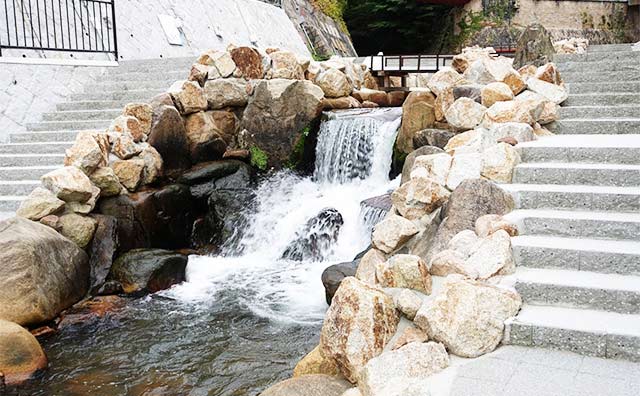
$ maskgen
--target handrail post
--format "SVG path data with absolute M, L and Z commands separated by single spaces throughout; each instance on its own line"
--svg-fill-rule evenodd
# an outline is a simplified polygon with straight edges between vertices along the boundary
M 118 55 L 118 47 L 117 36 L 116 19 L 115 0 L 111 0 L 112 6 L 112 11 L 113 29 L 114 49 L 115 61 L 117 62 L 119 58 Z

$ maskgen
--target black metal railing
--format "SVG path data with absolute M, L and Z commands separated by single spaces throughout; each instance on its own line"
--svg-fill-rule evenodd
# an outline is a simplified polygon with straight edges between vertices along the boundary
M 114 0 L 0 0 L 0 57 L 3 49 L 14 49 L 48 51 L 63 51 L 73 53 L 101 53 L 112 54 L 117 61 L 118 51 Z

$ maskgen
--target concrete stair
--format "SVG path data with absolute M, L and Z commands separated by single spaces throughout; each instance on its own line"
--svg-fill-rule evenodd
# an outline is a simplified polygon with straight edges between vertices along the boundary
M 562 119 L 550 127 L 557 135 L 517 145 L 523 162 L 515 169 L 513 184 L 503 186 L 514 195 L 518 209 L 507 216 L 519 225 L 520 234 L 512 242 L 518 268 L 515 277 L 515 287 L 522 296 L 524 305 L 517 317 L 507 323 L 504 343 L 562 349 L 593 356 L 640 361 L 640 77 L 640 53 L 631 53 L 630 45 L 592 46 L 586 55 L 559 55 L 556 60 L 571 94 L 561 110 Z
M 121 114 L 123 108 L 128 102 L 147 101 L 166 90 L 173 82 L 187 77 L 194 58 L 172 58 L 121 62 L 119 67 L 108 69 L 92 83 L 85 86 L 83 93 L 69 95 L 64 102 L 57 104 L 56 111 L 43 114 L 40 122 L 29 124 L 26 132 L 10 133 L 8 142 L 0 145 L 0 218 L 4 218 L 15 212 L 24 198 L 35 188 L 40 185 L 39 179 L 42 175 L 63 166 L 64 150 L 72 146 L 78 131 L 85 130 L 105 130 L 114 118 Z

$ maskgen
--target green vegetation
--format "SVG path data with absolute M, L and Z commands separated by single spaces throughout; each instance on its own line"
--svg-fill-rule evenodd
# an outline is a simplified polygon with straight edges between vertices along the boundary
M 253 145 L 249 149 L 251 156 L 251 165 L 263 171 L 267 169 L 268 159 L 268 155 L 261 149 L 257 146 Z
M 344 20 L 344 12 L 347 6 L 348 0 L 312 0 L 312 3 L 325 14 L 335 20 L 340 26 L 345 33 L 348 33 L 348 30 Z
M 283 165 L 291 170 L 297 169 L 302 162 L 304 158 L 304 152 L 306 141 L 306 139 L 309 135 L 311 131 L 311 125 L 308 125 L 300 131 L 298 138 L 288 161 Z

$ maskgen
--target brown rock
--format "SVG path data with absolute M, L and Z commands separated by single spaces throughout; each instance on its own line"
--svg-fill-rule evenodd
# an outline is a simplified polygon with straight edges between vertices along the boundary
M 403 105 L 402 125 L 397 140 L 397 146 L 399 150 L 407 154 L 414 150 L 413 143 L 413 137 L 419 131 L 433 127 L 435 122 L 435 112 L 434 108 L 435 102 L 435 97 L 431 92 L 425 91 L 414 91 L 409 94 Z
M 362 107 L 361 103 L 355 98 L 351 96 L 346 96 L 338 98 L 324 98 L 322 102 L 324 110 L 345 109 L 358 108 Z
M 171 86 L 168 91 L 173 99 L 176 106 L 182 115 L 186 115 L 206 110 L 208 105 L 204 90 L 198 83 L 191 81 L 178 81 Z
M 142 146 L 136 144 L 133 138 L 128 134 L 119 134 L 113 145 L 113 153 L 119 158 L 123 160 L 127 160 L 139 154 L 142 150 Z
M 376 277 L 382 287 L 404 288 L 416 290 L 427 294 L 431 294 L 432 285 L 432 281 L 426 264 L 419 256 L 403 254 L 396 254 L 383 263 L 376 266 Z
M 96 168 L 107 165 L 110 148 L 108 144 L 102 145 L 96 140 L 94 132 L 87 132 L 83 131 L 78 133 L 75 140 L 74 146 L 66 150 L 64 162 L 65 166 L 74 166 L 80 169 L 87 174 L 91 174 Z
M 186 131 L 183 120 L 179 113 L 175 107 L 160 104 L 154 108 L 153 119 L 148 141 L 159 153 L 162 156 L 165 169 L 167 173 L 172 174 L 191 167 L 191 163 L 189 145 L 186 136 Z
M 1 384 L 11 385 L 17 385 L 27 380 L 39 371 L 47 368 L 47 359 L 45 354 L 35 337 L 24 328 L 14 323 L 0 319 L 0 375 L 0 389 L 5 389 Z
M 249 47 L 237 47 L 230 51 L 231 56 L 236 66 L 240 76 L 246 79 L 259 79 L 263 78 L 264 74 L 262 63 L 262 58 L 260 54 L 256 49 Z
M 60 228 L 60 234 L 66 237 L 75 243 L 81 248 L 86 248 L 93 238 L 97 224 L 93 218 L 87 217 L 74 213 L 68 213 L 60 216 L 58 224 Z
M 334 361 L 325 357 L 322 353 L 319 344 L 301 360 L 295 367 L 293 373 L 293 378 L 305 375 L 322 374 L 332 376 L 339 376 L 339 369 Z
M 141 140 L 146 140 L 146 136 L 150 133 L 151 129 L 152 120 L 153 114 L 153 109 L 151 105 L 144 103 L 130 103 L 125 106 L 123 114 L 127 116 L 135 117 L 139 122 L 140 130 L 145 137 Z
M 137 118 L 132 116 L 123 115 L 116 118 L 111 124 L 108 130 L 109 133 L 124 134 L 128 135 L 136 142 L 140 142 L 146 139 L 145 131 L 141 122 Z
M 428 335 L 421 330 L 415 327 L 407 327 L 396 340 L 391 350 L 396 350 L 410 343 L 416 342 L 423 343 L 428 341 Z
M 223 155 L 223 159 L 232 159 L 241 160 L 247 162 L 250 158 L 250 154 L 249 150 L 242 149 L 238 149 L 236 150 L 227 150 Z
M 81 302 L 64 312 L 58 325 L 59 330 L 76 325 L 85 325 L 89 323 L 94 322 L 107 316 L 116 313 L 126 305 L 126 300 L 118 296 L 98 296 Z
M 46 189 L 39 187 L 37 187 L 21 204 L 19 208 L 16 212 L 17 216 L 23 217 L 34 221 L 38 221 L 43 218 L 52 214 L 61 212 L 65 206 L 65 202 L 57 198 L 53 193 Z
M 189 144 L 191 159 L 193 163 L 203 162 L 213 160 L 220 159 L 228 146 L 222 137 L 222 134 L 217 127 L 211 112 L 198 112 L 188 116 L 185 121 L 186 135 Z
M 392 91 L 387 93 L 388 97 L 389 106 L 394 107 L 402 107 L 407 97 L 407 92 L 403 91 Z
M 143 173 L 145 166 L 145 161 L 139 157 L 127 160 L 121 160 L 115 161 L 112 165 L 114 172 L 122 185 L 132 192 L 136 190 L 139 187 L 142 180 Z
M 505 137 L 497 140 L 497 143 L 506 143 L 512 146 L 516 146 L 518 143 L 517 139 L 513 137 Z

